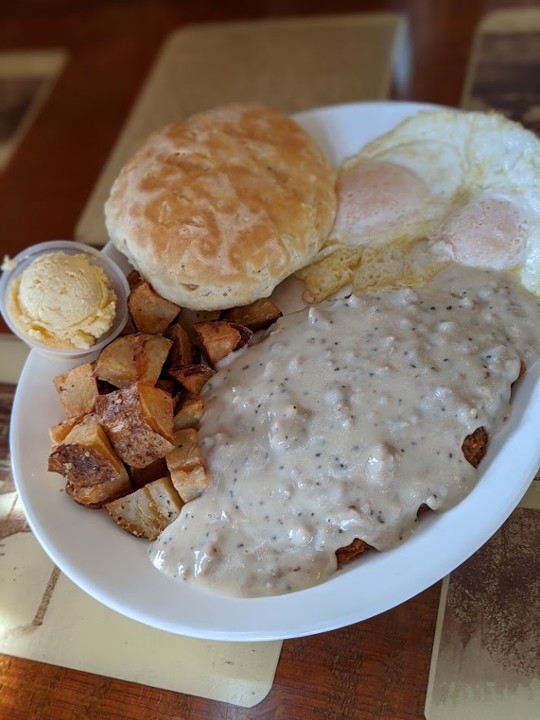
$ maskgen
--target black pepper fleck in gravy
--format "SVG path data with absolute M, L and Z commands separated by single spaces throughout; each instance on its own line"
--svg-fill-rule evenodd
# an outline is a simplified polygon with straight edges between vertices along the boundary
M 394 547 L 414 531 L 418 509 L 423 503 L 433 510 L 446 510 L 461 500 L 474 486 L 478 472 L 463 459 L 460 449 L 464 438 L 482 425 L 491 436 L 509 410 L 511 387 L 519 375 L 521 359 L 529 366 L 539 355 L 539 301 L 521 289 L 510 277 L 494 271 L 453 267 L 443 271 L 427 287 L 374 293 L 324 303 L 281 318 L 263 340 L 228 359 L 203 389 L 204 413 L 199 434 L 203 456 L 213 482 L 202 496 L 184 506 L 181 514 L 151 546 L 151 561 L 163 572 L 227 595 L 256 596 L 289 592 L 325 581 L 337 569 L 335 551 L 358 537 L 381 551 Z M 228 496 L 233 476 L 236 480 L 234 499 Z

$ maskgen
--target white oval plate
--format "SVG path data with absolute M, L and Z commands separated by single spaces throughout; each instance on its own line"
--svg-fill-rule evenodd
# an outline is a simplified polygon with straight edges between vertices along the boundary
M 11 422 L 11 451 L 16 485 L 32 530 L 53 561 L 77 585 L 99 601 L 122 614 L 159 629 L 193 637 L 239 641 L 269 640 L 303 636 L 349 625 L 390 609 L 426 589 L 467 559 L 499 528 L 522 498 L 540 463 L 540 448 L 537 432 L 540 409 L 540 363 L 533 367 L 517 388 L 511 419 L 490 445 L 477 486 L 458 506 L 439 516 L 424 517 L 415 535 L 399 548 L 385 553 L 370 553 L 319 586 L 284 596 L 249 599 L 233 599 L 214 595 L 176 582 L 157 571 L 147 557 L 148 544 L 118 529 L 104 512 L 87 510 L 72 502 L 63 491 L 63 478 L 46 470 L 49 448 L 48 427 L 63 417 L 51 379 L 69 366 L 31 352 L 25 366 L 16 393 Z M 427 106 L 407 103 L 377 102 L 328 107 L 298 114 L 296 119 L 321 142 L 336 163 L 359 150 L 362 145 Z M 293 286 L 280 290 L 281 302 L 297 288 Z

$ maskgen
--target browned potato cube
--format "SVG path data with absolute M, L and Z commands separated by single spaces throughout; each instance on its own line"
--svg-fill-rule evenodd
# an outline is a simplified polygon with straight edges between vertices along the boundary
M 133 290 L 142 280 L 140 273 L 134 269 L 129 272 L 126 278 L 129 286 L 130 290 Z
M 75 425 L 49 455 L 48 466 L 49 471 L 60 473 L 66 480 L 66 489 L 72 497 L 83 504 L 96 507 L 111 499 L 131 491 L 131 485 L 126 469 L 114 451 L 104 431 L 95 415 L 88 415 Z M 94 488 L 94 492 L 79 492 L 79 488 Z
M 147 281 L 141 280 L 132 290 L 128 299 L 128 307 L 130 315 L 137 329 L 142 332 L 149 333 L 163 333 L 181 311 L 181 307 L 167 300 L 154 291 Z
M 178 516 L 184 503 L 168 475 L 150 483 L 145 486 L 145 490 L 154 502 L 160 515 L 160 532 L 164 529 Z
M 465 438 L 462 444 L 462 451 L 465 458 L 473 467 L 477 468 L 486 454 L 489 441 L 489 437 L 487 432 L 483 426 L 479 427 Z
M 164 456 L 163 458 L 159 458 L 143 468 L 128 468 L 128 470 L 132 484 L 136 488 L 140 488 L 155 480 L 168 475 L 168 469 Z
M 181 499 L 168 476 L 158 479 L 122 498 L 107 504 L 106 509 L 110 516 L 120 527 L 133 535 L 151 540 L 155 540 L 158 536 L 179 514 L 184 503 Z
M 282 314 L 281 310 L 268 298 L 262 298 L 247 305 L 225 310 L 222 314 L 222 318 L 245 326 L 254 332 L 268 327 L 274 323 Z
M 199 496 L 208 485 L 208 477 L 201 456 L 198 441 L 197 432 L 193 429 L 186 429 L 175 433 L 175 440 L 178 446 L 167 454 L 166 460 L 172 483 L 185 503 Z
M 95 485 L 87 486 L 83 486 L 67 482 L 65 488 L 67 493 L 73 500 L 89 509 L 97 509 L 101 508 L 107 503 L 122 497 L 132 491 L 132 487 L 127 488 L 122 478 L 118 477 L 109 481 Z
M 340 568 L 354 560 L 365 552 L 370 550 L 370 546 L 362 540 L 356 537 L 348 546 L 338 549 L 336 552 L 337 561 Z
M 188 393 L 180 401 L 176 408 L 173 418 L 173 430 L 175 431 L 191 428 L 197 428 L 204 411 L 203 404 L 200 396 L 193 393 Z
M 120 334 L 120 336 L 130 335 L 134 334 L 138 331 L 137 330 L 131 318 L 131 317 L 128 316 L 127 320 Z
M 135 382 L 141 382 L 152 386 L 157 382 L 172 344 L 171 340 L 159 335 L 144 333 L 136 333 L 117 338 L 102 351 L 95 363 L 95 373 L 96 377 L 117 387 L 124 388 Z
M 96 412 L 115 450 L 121 459 L 129 465 L 136 468 L 143 468 L 159 458 L 164 456 L 172 449 L 173 425 L 173 400 L 168 393 L 156 387 L 139 382 L 109 394 L 101 396 L 96 400 Z
M 53 378 L 53 382 L 67 418 L 75 418 L 80 417 L 93 411 L 96 399 L 99 393 L 97 380 L 94 375 L 94 364 L 89 362 L 84 364 L 77 366 Z
M 107 504 L 105 508 L 110 516 L 119 527 L 137 537 L 153 540 L 157 538 L 160 532 L 160 518 L 152 498 L 146 493 L 143 487 L 124 497 Z
M 165 331 L 165 336 L 171 340 L 173 344 L 169 354 L 168 361 L 171 366 L 178 366 L 189 365 L 193 363 L 194 359 L 194 350 L 192 342 L 186 329 L 180 323 L 174 323 Z
M 195 394 L 199 394 L 208 379 L 214 375 L 215 371 L 208 366 L 201 364 L 195 364 L 193 365 L 176 367 L 176 366 L 169 367 L 167 371 L 169 375 L 179 382 L 188 392 Z
M 160 377 L 156 382 L 155 386 L 167 392 L 172 396 L 175 397 L 180 391 L 178 384 L 174 379 L 165 377 Z
M 200 322 L 195 324 L 194 329 L 197 334 L 210 362 L 214 365 L 229 354 L 245 346 L 249 341 L 252 335 L 252 331 L 242 325 L 226 320 L 214 320 L 216 321 Z
M 49 428 L 49 436 L 51 444 L 51 450 L 54 450 L 66 437 L 76 424 L 77 424 L 82 420 L 79 418 L 69 418 Z

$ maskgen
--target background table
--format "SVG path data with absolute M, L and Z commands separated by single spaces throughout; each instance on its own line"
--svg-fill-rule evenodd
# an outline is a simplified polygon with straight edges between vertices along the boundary
M 134 110 L 166 41 L 181 29 L 210 30 L 209 24 L 238 22 L 312 17 L 330 23 L 347 13 L 388 13 L 399 20 L 401 31 L 392 52 L 391 72 L 382 97 L 473 107 L 507 100 L 500 67 L 513 69 L 505 82 L 527 99 L 525 104 L 514 101 L 506 111 L 535 122 L 534 108 L 538 103 L 533 73 L 527 81 L 523 68 L 537 67 L 535 23 L 519 14 L 500 18 L 494 24 L 478 25 L 486 13 L 502 8 L 539 7 L 539 3 L 482 2 L 474 0 L 397 0 L 385 2 L 278 2 L 254 3 L 202 0 L 198 3 L 142 0 L 118 1 L 20 0 L 0 9 L 0 52 L 44 52 L 48 59 L 43 76 L 33 70 L 33 87 L 24 86 L 24 97 L 32 98 L 25 121 L 0 175 L 0 255 L 12 254 L 29 245 L 46 239 L 73 237 L 86 226 L 96 189 L 120 140 L 125 139 Z M 248 708 L 132 682 L 7 655 L 0 656 L 0 720 L 59 720 L 76 718 L 130 720 L 168 718 L 251 720 L 256 718 L 414 720 L 424 717 L 434 639 L 442 637 L 437 622 L 441 590 L 440 582 L 403 605 L 361 624 L 321 635 L 284 642 L 271 691 L 256 707 Z M 10 476 L 7 436 L 14 385 L 0 385 L 0 482 L 8 487 Z M 380 70 L 380 59 L 376 66 L 348 67 L 351 79 L 358 72 L 365 78 Z M 344 97 L 351 85 L 343 85 L 344 99 L 367 99 L 361 94 Z M 0 132 L 9 136 L 10 122 Z

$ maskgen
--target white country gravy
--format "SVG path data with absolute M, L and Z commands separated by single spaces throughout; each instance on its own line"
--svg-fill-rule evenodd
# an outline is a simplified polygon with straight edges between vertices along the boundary
M 424 503 L 434 510 L 448 509 L 469 493 L 478 473 L 465 459 L 460 448 L 465 437 L 482 425 L 491 435 L 500 421 L 508 416 L 511 386 L 520 373 L 520 357 L 529 365 L 539 356 L 539 300 L 520 289 L 509 275 L 480 269 L 451 268 L 442 272 L 428 287 L 374 293 L 327 302 L 281 318 L 263 341 L 235 354 L 206 385 L 203 394 L 205 411 L 200 430 L 201 447 L 213 484 L 201 497 L 185 505 L 180 515 L 151 546 L 151 560 L 163 572 L 227 595 L 256 596 L 289 592 L 324 581 L 337 569 L 335 551 L 360 538 L 381 551 L 392 547 L 407 537 L 415 527 L 418 508 Z

